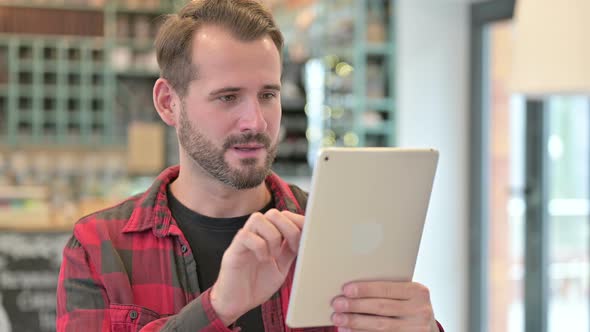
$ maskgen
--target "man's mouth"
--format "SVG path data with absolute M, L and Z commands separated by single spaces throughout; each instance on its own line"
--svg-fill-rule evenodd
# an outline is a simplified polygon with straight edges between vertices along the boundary
M 246 152 L 250 151 L 254 151 L 265 148 L 265 146 L 261 144 L 242 144 L 238 145 L 234 145 L 233 148 L 237 150 Z

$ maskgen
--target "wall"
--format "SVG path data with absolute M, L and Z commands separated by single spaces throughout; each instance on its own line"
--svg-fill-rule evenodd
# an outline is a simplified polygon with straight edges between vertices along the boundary
M 440 151 L 439 164 L 414 279 L 430 287 L 435 314 L 447 331 L 467 332 L 468 312 L 468 159 L 469 144 L 468 129 L 469 3 L 464 1 L 397 0 L 397 88 L 396 95 L 399 108 L 397 121 L 398 145 L 409 147 L 434 147 Z

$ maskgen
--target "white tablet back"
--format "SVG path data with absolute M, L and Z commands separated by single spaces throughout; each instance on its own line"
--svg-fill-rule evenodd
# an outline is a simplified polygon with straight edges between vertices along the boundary
M 330 148 L 322 151 L 314 169 L 311 188 L 296 266 L 286 322 L 289 327 L 304 327 L 332 325 L 330 318 L 333 311 L 330 304 L 333 299 L 342 293 L 342 286 L 348 282 L 358 280 L 380 280 L 411 281 L 413 274 L 438 159 L 438 152 L 430 149 L 370 148 Z

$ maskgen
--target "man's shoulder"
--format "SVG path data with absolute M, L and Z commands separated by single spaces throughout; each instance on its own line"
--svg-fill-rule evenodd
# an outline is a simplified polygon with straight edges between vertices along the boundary
M 75 228 L 83 228 L 101 226 L 107 226 L 110 228 L 117 228 L 122 229 L 132 215 L 142 194 L 137 194 L 126 199 L 114 205 L 92 213 L 81 218 L 75 223 Z
M 161 194 L 165 189 L 168 183 L 177 177 L 179 172 L 179 166 L 175 165 L 167 168 L 159 174 L 152 185 L 144 191 L 130 197 L 114 205 L 98 211 L 94 212 L 79 219 L 76 225 L 97 224 L 119 224 L 122 228 L 132 216 L 137 209 L 141 209 L 141 213 L 151 213 L 157 206 L 163 204 L 160 200 Z

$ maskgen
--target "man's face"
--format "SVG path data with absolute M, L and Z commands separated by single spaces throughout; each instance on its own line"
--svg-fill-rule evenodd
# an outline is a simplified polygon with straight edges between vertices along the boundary
M 196 65 L 198 78 L 189 84 L 187 94 L 182 100 L 177 129 L 178 137 L 181 147 L 189 158 L 210 175 L 225 184 L 238 189 L 252 188 L 261 184 L 269 171 L 276 154 L 281 115 L 280 96 L 280 83 L 281 67 L 279 53 L 269 36 L 253 41 L 243 42 L 236 39 L 223 29 L 212 26 L 204 26 L 195 34 L 193 42 L 193 65 Z

